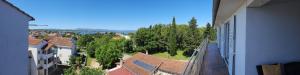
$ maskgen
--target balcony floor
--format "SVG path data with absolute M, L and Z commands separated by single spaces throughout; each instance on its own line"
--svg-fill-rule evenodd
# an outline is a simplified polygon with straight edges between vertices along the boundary
M 204 57 L 203 70 L 202 74 L 203 73 L 202 75 L 228 75 L 228 70 L 226 65 L 222 58 L 220 53 L 217 47 L 217 44 L 216 43 L 212 43 L 208 45 L 208 49 L 205 56 Z

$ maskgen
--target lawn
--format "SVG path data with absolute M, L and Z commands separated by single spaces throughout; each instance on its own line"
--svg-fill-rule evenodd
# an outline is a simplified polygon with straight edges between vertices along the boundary
M 177 51 L 177 55 L 173 56 L 171 56 L 167 53 L 169 52 L 164 52 L 152 54 L 154 56 L 165 58 L 179 60 L 188 60 L 189 57 L 183 55 L 184 51 Z
M 92 58 L 88 56 L 87 59 L 87 66 L 90 66 Z

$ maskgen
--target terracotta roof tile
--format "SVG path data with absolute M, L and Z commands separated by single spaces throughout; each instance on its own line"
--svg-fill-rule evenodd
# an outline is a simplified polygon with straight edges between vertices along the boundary
M 54 37 L 52 38 L 48 41 L 49 46 L 51 44 L 52 44 L 56 46 L 64 46 L 68 48 L 72 48 L 73 44 L 72 40 L 70 38 L 58 37 Z
M 147 70 L 144 68 L 135 64 L 134 61 L 138 60 L 144 62 L 146 64 L 153 66 L 157 69 L 161 71 L 162 71 L 174 74 L 181 74 L 184 70 L 184 68 L 186 64 L 186 62 L 174 60 L 167 59 L 155 57 L 156 56 L 147 55 L 142 53 L 138 53 L 136 54 L 124 61 L 124 66 L 130 70 L 131 71 L 139 75 L 149 75 L 153 73 L 153 71 L 157 71 L 155 70 L 151 71 Z
M 28 39 L 29 46 L 30 45 L 37 45 L 41 43 L 42 41 L 42 39 L 37 39 L 33 37 L 29 36 Z
M 109 72 L 108 71 L 108 75 L 135 75 L 132 73 L 124 67 L 121 67 L 117 69 Z

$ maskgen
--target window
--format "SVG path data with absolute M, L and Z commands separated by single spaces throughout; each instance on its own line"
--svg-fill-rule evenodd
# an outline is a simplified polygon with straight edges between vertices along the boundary
M 44 64 L 47 64 L 47 60 L 44 60 Z
M 47 75 L 47 69 L 44 69 L 44 75 Z
M 40 64 L 40 60 L 38 60 L 38 64 Z
M 225 49 L 224 54 L 226 63 L 228 64 L 229 56 L 229 43 L 230 45 L 229 40 L 229 34 L 230 36 L 229 28 L 230 24 L 228 21 L 225 25 L 225 47 L 224 51 Z

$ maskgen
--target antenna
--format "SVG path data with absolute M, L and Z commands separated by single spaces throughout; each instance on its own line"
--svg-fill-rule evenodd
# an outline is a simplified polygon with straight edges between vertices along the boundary
M 29 24 L 29 26 L 49 26 L 47 25 L 43 25 L 33 24 Z

